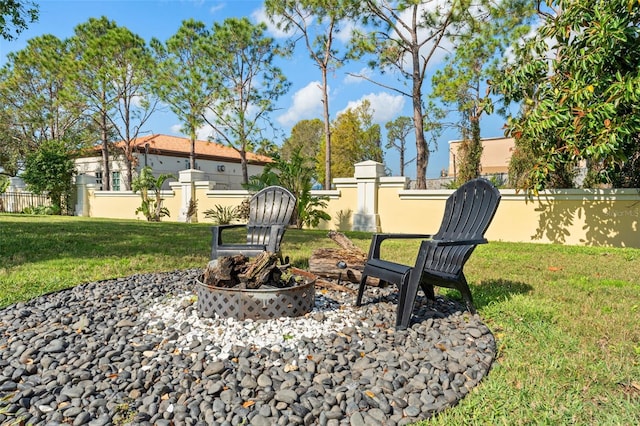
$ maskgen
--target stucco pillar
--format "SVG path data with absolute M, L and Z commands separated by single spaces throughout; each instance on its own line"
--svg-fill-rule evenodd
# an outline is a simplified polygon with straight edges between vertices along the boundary
M 89 203 L 88 184 L 95 184 L 95 176 L 90 176 L 83 174 L 81 174 L 76 177 L 76 194 L 75 215 L 80 216 L 89 217 Z
M 185 170 L 179 171 L 179 181 L 181 192 L 181 203 L 180 214 L 177 221 L 185 222 L 189 221 L 193 222 L 197 222 L 197 214 L 189 218 L 187 214 L 191 198 L 195 196 L 195 185 L 196 181 L 201 181 L 204 177 L 204 172 L 196 169 Z
M 353 231 L 359 231 L 380 232 L 380 222 L 378 212 L 378 188 L 379 178 L 384 176 L 384 165 L 375 161 L 369 160 L 355 164 L 355 170 L 354 177 L 357 183 L 357 211 L 354 215 L 353 220 Z

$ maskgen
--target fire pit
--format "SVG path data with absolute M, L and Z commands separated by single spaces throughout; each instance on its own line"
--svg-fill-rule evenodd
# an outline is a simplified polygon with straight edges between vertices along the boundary
M 205 285 L 202 281 L 202 277 L 196 280 L 198 301 L 197 308 L 202 317 L 213 317 L 215 313 L 222 318 L 231 317 L 239 320 L 250 319 L 272 319 L 285 316 L 292 317 L 300 316 L 310 312 L 314 305 L 315 297 L 315 281 L 305 281 L 303 284 L 285 288 L 265 288 L 253 289 L 225 288 Z
M 251 319 L 273 319 L 285 316 L 290 317 L 301 316 L 311 311 L 315 302 L 315 276 L 292 267 L 289 272 L 292 276 L 285 282 L 280 279 L 281 271 L 275 267 L 270 267 L 272 272 L 259 274 L 266 283 L 260 284 L 259 288 L 250 288 L 246 285 L 247 265 L 238 265 L 237 259 L 231 258 L 225 258 L 223 262 L 226 266 L 222 267 L 216 264 L 212 270 L 206 270 L 204 275 L 199 276 L 196 280 L 196 291 L 198 298 L 196 306 L 201 316 L 210 318 L 216 315 L 222 318 L 234 318 L 238 320 Z M 241 278 L 244 282 L 240 285 L 230 284 Z M 216 275 L 212 280 L 206 277 L 212 275 Z M 251 286 L 255 285 L 255 281 L 250 281 Z M 211 282 L 225 285 L 212 285 Z

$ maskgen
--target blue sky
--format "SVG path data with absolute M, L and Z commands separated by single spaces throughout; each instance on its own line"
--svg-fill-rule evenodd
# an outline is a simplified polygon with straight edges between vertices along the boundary
M 220 1 L 198 0 L 34 0 L 40 5 L 40 19 L 13 41 L 0 40 L 0 66 L 5 64 L 7 53 L 25 48 L 28 39 L 45 34 L 52 34 L 62 39 L 72 36 L 74 27 L 92 17 L 106 16 L 121 26 L 125 26 L 148 41 L 153 37 L 164 41 L 177 31 L 183 20 L 193 18 L 202 21 L 209 27 L 215 21 L 222 21 L 226 18 L 245 16 L 255 22 L 264 19 L 263 2 L 256 0 L 234 0 Z M 374 113 L 374 121 L 380 124 L 383 131 L 383 147 L 386 140 L 384 129 L 385 123 L 401 115 L 411 116 L 410 99 L 361 79 L 350 77 L 348 73 L 359 73 L 366 69 L 366 60 L 349 63 L 330 74 L 330 111 L 332 119 L 347 108 L 355 106 L 364 99 L 370 100 Z M 282 134 L 289 135 L 292 126 L 301 119 L 322 118 L 322 107 L 318 86 L 321 76 L 319 70 L 309 58 L 307 51 L 301 43 L 292 57 L 278 63 L 291 83 L 290 91 L 278 100 L 278 110 L 272 116 L 273 122 L 280 127 Z M 427 177 L 437 177 L 442 169 L 448 167 L 448 141 L 459 138 L 455 131 L 446 131 L 439 140 L 437 152 L 432 153 L 427 171 Z M 156 113 L 144 129 L 149 133 L 156 133 L 180 135 L 180 123 L 169 111 Z M 490 117 L 483 121 L 483 137 L 502 136 L 502 125 L 504 120 L 498 117 Z M 394 174 L 398 174 L 399 164 L 397 151 L 389 150 L 385 152 L 385 162 Z M 272 26 L 269 34 L 282 42 L 286 40 L 286 36 Z M 407 176 L 415 177 L 415 162 L 404 169 Z M 412 137 L 407 158 L 415 157 L 415 143 Z M 396 81 L 391 75 L 382 77 L 372 74 L 373 78 L 391 78 L 394 85 Z M 205 140 L 209 132 L 204 128 L 200 135 Z M 275 140 L 278 145 L 283 141 Z M 432 69 L 438 66 L 434 62 Z

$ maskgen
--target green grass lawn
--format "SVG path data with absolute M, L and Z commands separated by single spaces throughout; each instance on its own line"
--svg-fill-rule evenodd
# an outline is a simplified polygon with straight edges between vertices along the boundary
M 486 379 L 454 408 L 423 424 L 534 424 L 623 425 L 640 424 L 640 249 L 621 249 L 493 242 L 479 247 L 468 262 L 465 270 L 480 314 L 497 338 L 499 350 L 498 359 Z M 204 267 L 208 260 L 210 240 L 209 224 L 148 223 L 143 221 L 121 221 L 63 217 L 0 215 L 0 307 L 84 282 L 140 273 Z M 314 248 L 335 246 L 324 231 L 289 230 L 282 248 L 296 266 L 303 267 Z M 384 245 L 383 257 L 407 263 L 414 261 L 417 241 L 390 241 Z M 366 250 L 371 239 L 368 233 L 346 233 L 356 244 Z M 456 291 L 443 290 L 448 296 L 457 297 Z

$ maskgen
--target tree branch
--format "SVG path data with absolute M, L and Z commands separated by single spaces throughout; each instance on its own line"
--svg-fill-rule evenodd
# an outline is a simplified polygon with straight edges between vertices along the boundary
M 352 73 L 348 72 L 347 75 L 358 78 L 361 78 L 374 84 L 381 87 L 391 90 L 404 96 L 411 97 L 411 94 L 394 87 L 378 82 L 368 77 L 361 74 Z

